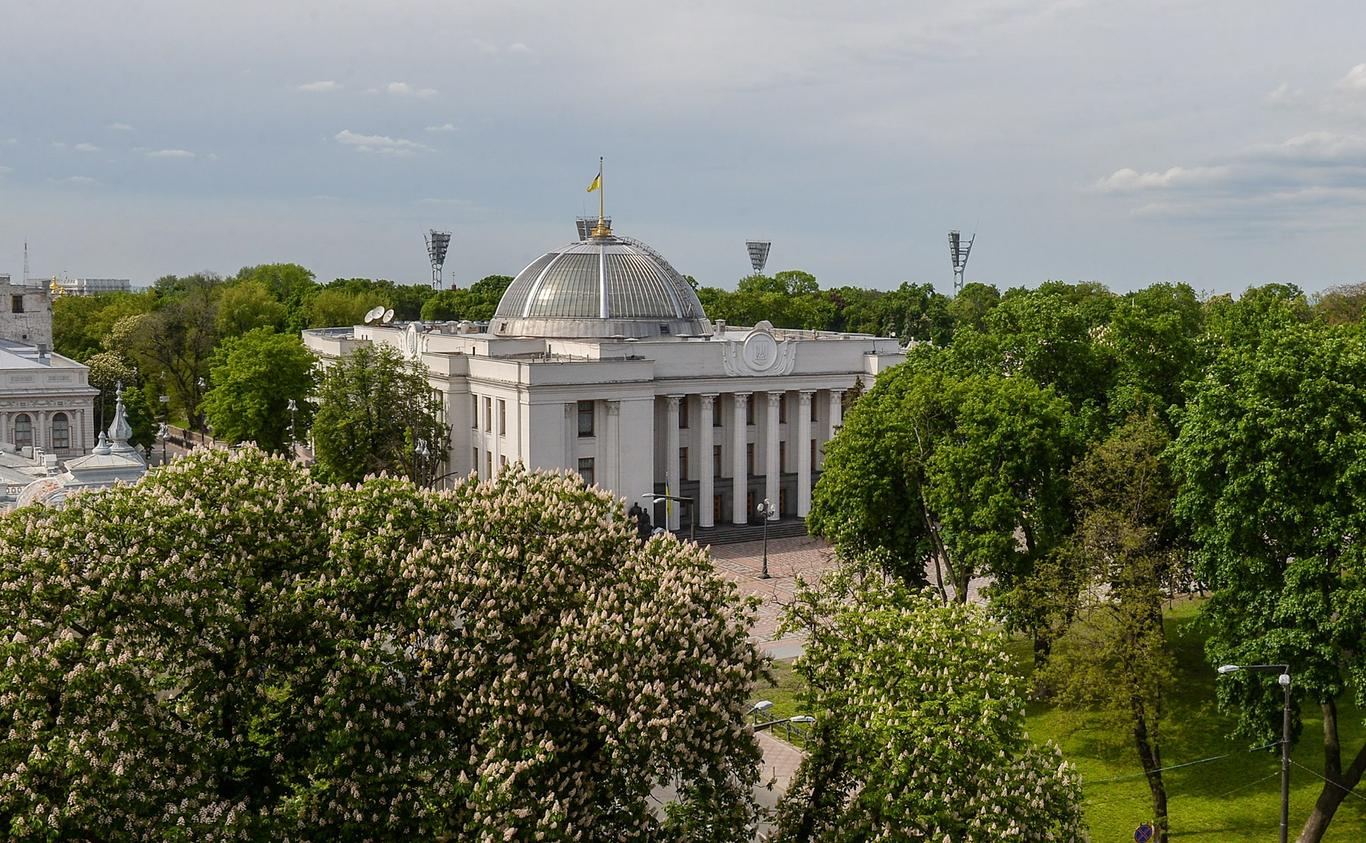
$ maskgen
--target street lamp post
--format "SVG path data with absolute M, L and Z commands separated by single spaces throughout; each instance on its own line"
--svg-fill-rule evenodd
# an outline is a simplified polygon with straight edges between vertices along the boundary
M 287 409 L 291 416 L 290 425 L 290 437 L 289 444 L 291 459 L 298 455 L 295 454 L 296 433 L 297 401 L 293 398 L 289 398 L 287 404 Z
M 170 434 L 169 427 L 166 422 L 161 422 L 158 429 L 157 436 L 161 443 L 161 455 L 162 457 L 161 464 L 165 465 L 167 461 L 167 440 Z
M 1278 684 L 1282 686 L 1284 696 L 1281 750 L 1281 796 L 1280 843 L 1288 843 L 1289 778 L 1290 758 L 1291 702 L 1291 680 L 1288 664 L 1268 664 L 1246 665 L 1224 664 L 1217 669 L 1219 674 L 1224 675 L 1242 671 L 1278 674 Z
M 767 548 L 768 541 L 767 534 L 767 526 L 773 511 L 773 506 L 770 500 L 766 498 L 755 507 L 760 515 L 761 513 L 763 524 L 763 547 L 761 572 L 758 578 L 762 579 L 766 579 L 770 578 Z
M 689 513 L 690 533 L 690 540 L 696 543 L 696 520 L 695 501 L 692 497 L 664 494 L 646 493 L 639 496 L 651 500 L 654 505 L 666 501 L 672 501 L 687 505 L 691 508 Z

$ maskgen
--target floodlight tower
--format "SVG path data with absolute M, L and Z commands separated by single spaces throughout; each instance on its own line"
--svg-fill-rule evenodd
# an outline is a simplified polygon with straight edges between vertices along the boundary
M 758 275 L 763 272 L 771 247 L 771 241 L 747 241 L 746 244 L 754 274 Z
M 451 238 L 451 232 L 438 231 L 433 229 L 424 236 L 432 269 L 432 286 L 436 289 L 441 289 L 442 277 L 442 270 Z
M 959 230 L 950 230 L 948 237 L 954 273 L 954 294 L 961 292 L 964 282 L 964 272 L 975 237 L 975 233 L 963 244 Z

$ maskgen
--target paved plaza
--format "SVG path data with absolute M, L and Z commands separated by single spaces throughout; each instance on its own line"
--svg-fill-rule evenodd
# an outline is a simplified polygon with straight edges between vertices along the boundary
M 750 542 L 713 546 L 711 552 L 719 572 L 736 583 L 743 595 L 759 597 L 763 601 L 750 637 L 765 652 L 777 659 L 793 658 L 801 653 L 804 635 L 791 634 L 779 640 L 774 639 L 784 608 L 792 602 L 798 576 L 810 582 L 835 566 L 833 548 L 823 540 L 815 537 L 803 536 L 769 540 L 768 545 L 768 559 L 769 579 L 759 579 L 762 567 L 763 542 Z

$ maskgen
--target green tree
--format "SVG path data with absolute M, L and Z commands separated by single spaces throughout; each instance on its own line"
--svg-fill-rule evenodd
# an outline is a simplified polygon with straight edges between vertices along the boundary
M 1203 329 L 1203 311 L 1193 289 L 1184 284 L 1157 284 L 1121 297 L 1115 304 L 1108 327 L 1104 332 L 1102 342 L 1112 353 L 1115 366 L 1114 384 L 1107 399 L 1110 415 L 1116 420 L 1154 410 L 1165 416 L 1168 409 L 1184 403 L 1183 389 L 1186 382 L 1196 378 L 1202 367 L 1199 339 Z
M 1167 793 L 1162 776 L 1161 740 L 1166 710 L 1165 697 L 1174 680 L 1174 662 L 1164 635 L 1162 598 L 1177 588 L 1175 559 L 1178 537 L 1172 510 L 1175 487 L 1162 455 L 1170 441 L 1163 425 L 1152 415 L 1131 418 L 1091 449 L 1071 473 L 1079 514 L 1073 548 L 1076 564 L 1070 579 L 1053 586 L 1076 601 L 1075 622 L 1051 651 L 1046 674 L 1063 706 L 1102 711 L 1115 735 L 1128 735 L 1150 789 L 1157 843 L 1164 843 L 1168 833 Z
M 233 452 L 202 449 L 128 485 L 75 497 L 61 510 L 30 506 L 0 519 L 0 831 L 7 840 L 418 840 L 749 841 L 754 830 L 758 749 L 742 715 L 763 661 L 747 637 L 752 610 L 713 569 L 705 550 L 664 536 L 640 545 L 620 501 L 567 475 L 505 470 L 494 480 L 435 493 L 389 477 L 354 486 L 322 486 L 306 468 L 248 446 Z M 675 782 L 678 808 L 663 822 L 648 810 L 652 787 Z
M 465 320 L 484 322 L 492 318 L 498 304 L 513 278 L 502 275 L 489 275 L 466 288 L 444 290 L 438 292 L 423 303 L 421 310 L 421 319 L 431 321 L 442 321 Z
M 1069 531 L 1066 471 L 1079 447 L 1078 429 L 1065 400 L 1025 379 L 950 373 L 945 352 L 923 347 L 912 352 L 906 364 L 886 372 L 850 410 L 838 435 L 827 445 L 825 465 L 814 492 L 808 527 L 833 541 L 842 554 L 855 557 L 880 549 L 896 574 L 912 585 L 924 583 L 927 566 L 948 568 L 942 576 L 958 601 L 965 600 L 971 579 L 989 574 L 997 578 L 996 592 L 1009 616 L 1026 628 L 1040 617 L 1023 587 L 1037 562 L 1052 553 Z
M 174 404 L 183 410 L 189 425 L 202 430 L 203 421 L 200 408 L 209 373 L 209 363 L 218 339 L 216 291 L 222 281 L 216 276 L 202 274 L 182 277 L 167 276 L 157 281 L 152 291 L 154 308 L 151 312 L 121 320 L 114 330 L 126 336 L 127 348 L 143 376 L 163 381 Z
M 1001 295 L 996 286 L 975 282 L 967 282 L 946 306 L 955 328 L 962 327 L 969 328 L 982 332 L 986 315 L 1000 303 Z
M 1366 283 L 1355 283 L 1331 287 L 1315 295 L 1313 303 L 1313 313 L 1329 324 L 1361 323 L 1366 315 Z
M 900 840 L 951 843 L 1004 840 L 1073 841 L 1081 839 L 1084 831 L 1079 780 L 1055 746 L 1035 747 L 1026 736 L 1022 682 L 1011 670 L 1004 634 L 979 607 L 940 603 L 929 592 L 915 593 L 899 582 L 868 571 L 841 572 L 816 588 L 800 588 L 788 621 L 811 632 L 795 670 L 806 680 L 805 702 L 817 721 L 807 754 L 777 812 L 779 842 Z
M 1366 339 L 1355 330 L 1297 323 L 1298 298 L 1277 296 L 1259 301 L 1278 313 L 1257 340 L 1229 346 L 1216 358 L 1181 417 L 1180 433 L 1172 447 L 1174 472 L 1180 481 L 1176 512 L 1191 529 L 1197 571 L 1214 593 L 1202 609 L 1211 631 L 1206 650 L 1212 663 L 1289 663 L 1294 699 L 1312 699 L 1322 710 L 1325 785 L 1298 839 L 1304 843 L 1319 841 L 1345 794 L 1359 783 L 1366 768 L 1366 742 L 1355 752 L 1341 744 L 1336 699 L 1351 692 L 1358 704 L 1366 704 L 1366 474 Z M 1239 674 L 1219 679 L 1220 703 L 1240 711 L 1240 733 L 1264 740 L 1279 734 L 1280 688 L 1270 689 L 1255 675 Z
M 215 438 L 229 443 L 254 442 L 263 449 L 274 452 L 287 452 L 308 428 L 310 406 L 306 400 L 314 390 L 316 359 L 295 334 L 277 334 L 266 328 L 257 328 L 241 336 L 224 340 L 216 349 L 211 366 L 212 387 L 204 397 L 204 412 Z M 288 410 L 291 399 L 295 404 L 295 411 Z
M 220 337 L 237 337 L 261 326 L 276 331 L 284 326 L 287 311 L 285 306 L 275 299 L 264 283 L 254 280 L 242 280 L 225 285 L 218 294 L 216 321 L 216 331 Z
M 450 434 L 442 404 L 428 383 L 426 369 L 419 363 L 405 361 L 393 347 L 383 346 L 362 346 L 324 371 L 318 391 L 318 407 L 313 426 L 313 440 L 319 466 L 326 476 L 338 482 L 358 483 L 367 475 L 389 472 L 427 483 L 440 472 Z
M 312 328 L 349 326 L 361 323 L 366 312 L 377 306 L 390 306 L 391 299 L 382 293 L 365 291 L 353 292 L 344 289 L 328 288 L 317 292 L 308 302 L 308 327 Z

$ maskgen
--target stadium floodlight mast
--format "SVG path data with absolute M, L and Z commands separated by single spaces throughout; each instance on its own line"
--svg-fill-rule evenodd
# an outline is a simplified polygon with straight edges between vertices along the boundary
M 433 229 L 426 233 L 424 237 L 432 269 L 432 285 L 434 289 L 441 289 L 443 268 L 451 238 L 451 233 Z
M 950 230 L 948 237 L 954 275 L 954 294 L 961 292 L 964 282 L 964 273 L 975 238 L 975 232 L 964 243 L 958 230 Z
M 753 270 L 755 275 L 762 274 L 771 248 L 771 241 L 747 241 L 746 246 Z
M 1276 674 L 1278 683 L 1282 687 L 1284 700 L 1283 708 L 1281 750 L 1281 794 L 1280 843 L 1288 843 L 1289 783 L 1291 718 L 1292 711 L 1291 692 L 1291 678 L 1288 664 L 1258 664 L 1248 665 L 1226 664 L 1217 668 L 1218 675 L 1226 675 L 1239 672 L 1251 672 Z

